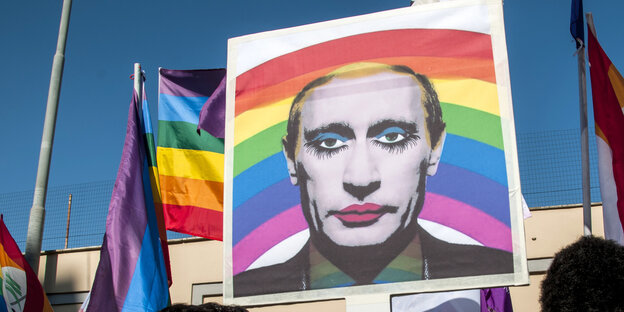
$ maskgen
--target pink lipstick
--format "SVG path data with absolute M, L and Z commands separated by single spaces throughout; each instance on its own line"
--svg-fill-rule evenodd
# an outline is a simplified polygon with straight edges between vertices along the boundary
M 335 212 L 332 214 L 344 223 L 355 225 L 357 224 L 368 225 L 375 223 L 379 218 L 389 211 L 387 209 L 383 209 L 380 205 L 370 203 L 366 203 L 362 205 L 355 204 L 347 207 L 337 212 Z

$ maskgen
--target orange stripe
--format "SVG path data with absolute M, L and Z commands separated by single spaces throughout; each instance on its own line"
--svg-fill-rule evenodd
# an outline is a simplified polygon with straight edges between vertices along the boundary
M 434 77 L 439 79 L 458 78 L 471 78 L 485 81 L 495 83 L 495 74 L 493 61 L 486 59 L 467 59 L 451 58 L 429 57 L 390 57 L 365 60 L 366 61 L 393 65 L 397 64 L 406 65 L 416 72 L 426 75 L 430 78 Z M 329 67 L 307 73 L 285 81 L 273 85 L 251 90 L 241 90 L 236 96 L 236 116 L 250 109 L 255 108 L 262 107 L 282 99 L 295 96 L 304 86 L 316 78 L 321 77 L 346 64 L 340 64 L 338 65 Z
M 611 64 L 607 73 L 612 86 L 619 103 L 620 108 L 624 108 L 624 79 L 618 71 L 613 64 Z
M 171 176 L 165 176 L 161 175 L 160 177 L 162 200 L 164 205 L 192 206 L 204 208 L 217 211 L 223 211 L 223 182 L 218 182 Z
M 599 124 L 595 124 L 595 129 L 596 135 L 602 139 L 608 146 L 609 144 L 609 142 L 605 135 L 602 131 L 598 125 Z

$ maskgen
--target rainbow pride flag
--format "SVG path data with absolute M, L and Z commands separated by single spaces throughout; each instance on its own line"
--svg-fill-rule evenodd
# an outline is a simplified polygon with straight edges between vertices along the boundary
M 509 190 L 491 35 L 485 6 L 474 6 L 461 11 L 464 16 L 456 19 L 427 12 L 436 23 L 451 22 L 450 26 L 434 27 L 413 17 L 391 17 L 366 25 L 356 22 L 329 30 L 321 28 L 274 38 L 267 36 L 263 46 L 284 52 L 264 52 L 254 40 L 241 40 L 236 68 L 232 204 L 232 249 L 233 275 L 257 267 L 287 260 L 277 250 L 290 248 L 307 238 L 307 224 L 301 211 L 299 190 L 290 181 L 280 139 L 285 135 L 289 110 L 294 97 L 307 83 L 345 65 L 358 62 L 372 62 L 393 65 L 405 65 L 429 78 L 438 93 L 447 127 L 447 134 L 440 165 L 435 176 L 428 177 L 424 207 L 418 221 L 424 228 L 441 227 L 454 230 L 469 242 L 512 252 L 512 245 Z M 468 27 L 460 27 L 464 21 Z
M 52 308 L 40 283 L 37 276 L 26 261 L 14 240 L 5 225 L 2 217 L 0 216 L 0 289 L 0 311 L 16 311 L 33 312 L 38 311 L 53 312 Z
M 147 102 L 140 100 L 135 89 L 129 110 L 125 141 L 120 164 L 107 218 L 105 235 L 100 254 L 100 259 L 91 291 L 87 311 L 158 311 L 166 307 L 169 302 L 168 263 L 165 258 L 160 230 L 158 226 L 158 213 L 156 208 L 157 186 L 153 182 L 157 172 L 151 156 L 154 143 L 150 141 L 151 126 Z
M 223 217 L 223 139 L 216 138 L 202 129 L 198 135 L 198 124 L 201 109 L 225 76 L 225 69 L 203 70 L 181 70 L 159 69 L 159 129 L 157 153 L 161 191 L 166 227 L 169 230 L 222 241 Z

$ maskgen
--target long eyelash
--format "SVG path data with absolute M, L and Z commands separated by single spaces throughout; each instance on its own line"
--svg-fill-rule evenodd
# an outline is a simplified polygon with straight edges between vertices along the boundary
M 377 140 L 373 140 L 372 143 L 392 153 L 401 153 L 411 147 L 416 146 L 417 142 L 420 137 L 416 134 L 406 134 L 405 139 L 399 142 L 393 143 L 384 143 Z
M 321 147 L 320 145 L 323 141 L 313 141 L 305 143 L 304 146 L 306 150 L 318 158 L 323 159 L 329 158 L 333 156 L 344 149 L 348 148 L 348 146 L 344 145 L 334 149 L 329 149 Z

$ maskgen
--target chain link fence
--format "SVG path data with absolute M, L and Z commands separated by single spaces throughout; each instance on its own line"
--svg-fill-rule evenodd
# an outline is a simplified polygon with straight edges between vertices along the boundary
M 580 142 L 579 129 L 517 134 L 519 164 L 522 190 L 529 207 L 537 207 L 582 203 L 582 190 Z M 72 248 L 101 245 L 103 237 L 110 198 L 114 184 L 114 180 L 50 187 L 47 195 L 45 224 L 42 245 L 42 250 L 65 249 L 69 195 L 72 194 L 71 213 L 67 248 Z M 33 191 L 25 191 L 0 194 L 0 212 L 4 214 L 4 221 L 21 249 L 25 251 L 25 245 L 29 214 L 32 203 Z M 601 201 L 600 197 L 597 168 L 597 152 L 593 129 L 590 129 L 590 146 L 591 198 L 593 203 Z M 168 239 L 188 237 L 190 236 L 168 231 Z

